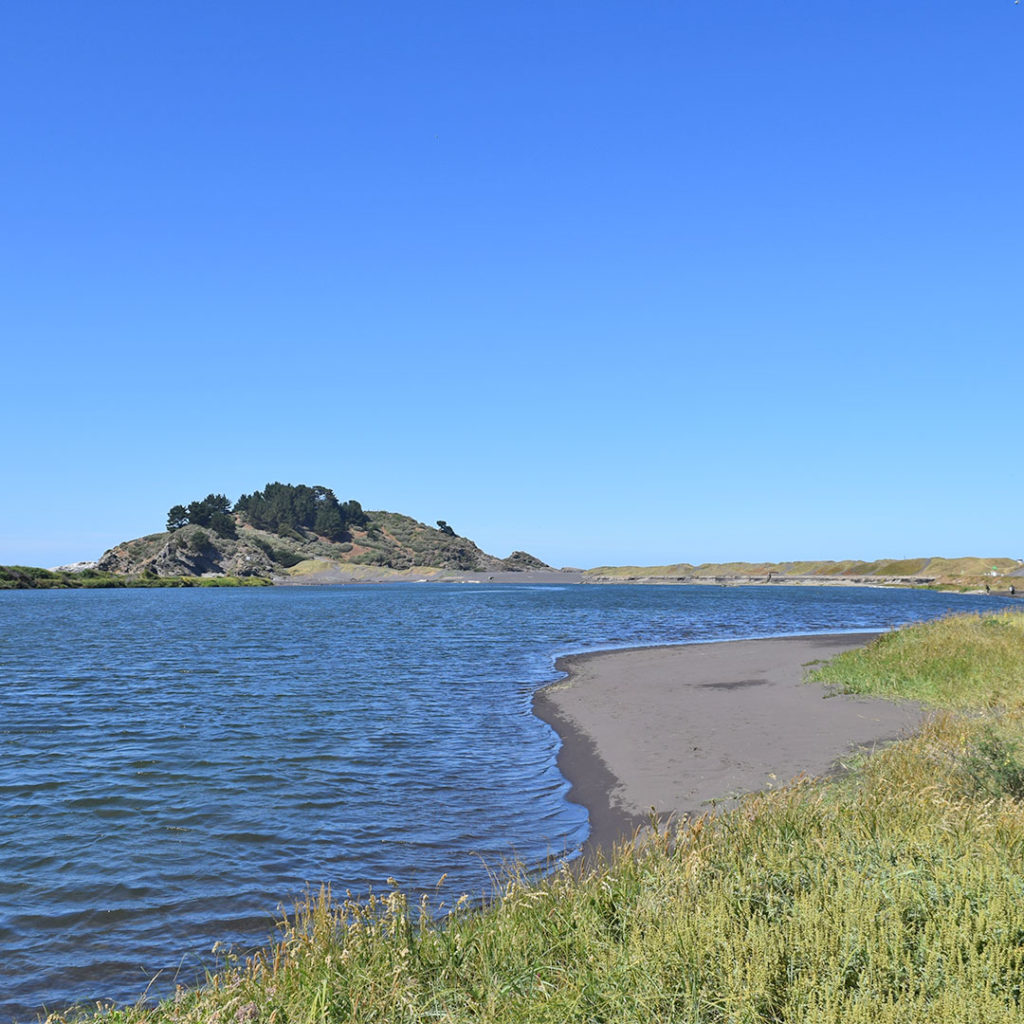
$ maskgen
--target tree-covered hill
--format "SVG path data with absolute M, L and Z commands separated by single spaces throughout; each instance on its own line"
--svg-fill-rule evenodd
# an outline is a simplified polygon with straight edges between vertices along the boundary
M 321 486 L 293 485 L 276 482 L 238 498 L 234 504 L 222 493 L 170 507 L 165 531 L 121 543 L 103 554 L 97 565 L 99 571 L 126 575 L 179 576 L 220 575 L 270 578 L 282 576 L 305 562 L 376 567 L 398 570 L 424 568 L 489 572 L 544 568 L 546 564 L 522 551 L 502 560 L 483 551 L 467 538 L 461 537 L 442 519 L 435 528 L 393 511 L 365 511 L 357 500 L 339 501 L 332 489 Z

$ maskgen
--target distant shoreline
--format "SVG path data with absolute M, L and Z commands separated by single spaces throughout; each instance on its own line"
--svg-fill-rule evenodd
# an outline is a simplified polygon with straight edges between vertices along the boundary
M 889 577 L 865 576 L 851 577 L 762 575 L 686 576 L 606 576 L 579 569 L 538 569 L 494 571 L 473 571 L 423 568 L 402 570 L 355 565 L 333 567 L 292 575 L 274 577 L 274 586 L 299 586 L 396 583 L 405 582 L 481 584 L 486 583 L 548 585 L 554 584 L 599 586 L 618 585 L 750 587 L 758 586 L 845 587 L 861 587 L 941 590 L 952 593 L 985 593 L 984 586 L 958 587 L 916 577 Z M 993 596 L 1012 596 L 1002 580 L 1003 588 L 990 590 Z
M 51 569 L 20 566 L 0 566 L 0 589 L 77 589 L 340 585 L 410 583 L 430 583 L 611 586 L 616 585 L 740 587 L 860 587 L 934 590 L 954 594 L 982 594 L 1006 597 L 1024 597 L 1024 578 L 1018 591 L 1015 575 L 983 580 L 950 581 L 918 576 L 842 576 L 811 574 L 701 574 L 675 575 L 664 573 L 634 575 L 573 568 L 545 568 L 470 570 L 418 567 L 406 569 L 311 560 L 292 571 L 270 576 L 260 575 L 238 576 L 213 572 L 175 576 L 97 571 L 95 563 L 83 562 Z

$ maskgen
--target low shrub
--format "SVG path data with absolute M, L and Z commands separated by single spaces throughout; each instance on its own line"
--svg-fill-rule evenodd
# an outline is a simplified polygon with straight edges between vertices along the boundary
M 296 553 L 284 548 L 274 546 L 261 538 L 252 538 L 252 542 L 263 551 L 275 563 L 285 568 L 290 568 L 305 560 L 305 556 Z
M 211 543 L 209 535 L 201 529 L 197 529 L 189 536 L 188 541 L 190 549 L 197 553 L 202 553 L 210 547 Z
M 1007 796 L 1018 802 L 1024 801 L 1024 765 L 1019 756 L 1020 744 L 1001 735 L 991 726 L 986 726 L 968 750 L 961 763 L 961 770 L 970 781 L 978 793 L 996 798 Z

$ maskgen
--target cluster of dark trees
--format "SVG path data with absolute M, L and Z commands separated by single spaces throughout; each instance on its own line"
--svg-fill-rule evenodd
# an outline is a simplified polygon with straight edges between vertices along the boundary
M 202 500 L 172 507 L 168 513 L 167 530 L 173 531 L 187 525 L 196 525 L 210 529 L 219 536 L 237 538 L 236 518 L 232 513 L 242 513 L 253 527 L 283 535 L 302 529 L 310 530 L 333 541 L 349 540 L 348 528 L 366 526 L 368 519 L 359 502 L 353 500 L 340 503 L 331 489 L 327 487 L 270 483 L 262 490 L 242 495 L 233 507 L 224 494 L 211 494 Z
M 255 528 L 284 534 L 304 528 L 333 541 L 343 541 L 349 538 L 348 529 L 353 526 L 362 527 L 367 524 L 367 517 L 358 501 L 352 500 L 340 503 L 331 489 L 321 486 L 291 485 L 274 482 L 267 485 L 264 490 L 242 495 L 235 506 L 234 511 L 245 515 L 247 521 Z
M 231 504 L 228 498 L 221 494 L 209 494 L 204 500 L 191 502 L 188 506 L 176 505 L 169 510 L 167 521 L 167 531 L 173 531 L 190 524 L 211 528 L 218 536 L 234 538 L 238 536 L 235 521 L 231 514 Z

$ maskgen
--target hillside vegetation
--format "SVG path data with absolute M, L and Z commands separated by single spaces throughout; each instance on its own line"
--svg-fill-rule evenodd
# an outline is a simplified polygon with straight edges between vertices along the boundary
M 536 879 L 510 871 L 493 906 L 440 919 L 396 889 L 364 900 L 335 901 L 328 889 L 313 894 L 283 923 L 278 942 L 245 958 L 229 956 L 201 989 L 183 990 L 162 1004 L 101 1013 L 110 1024 L 204 1024 L 212 1020 L 280 1024 L 295 1021 L 406 1024 L 566 1024 L 588 1022 L 688 1021 L 697 1024 L 928 1024 L 947 1021 L 1004 1024 L 1024 1017 L 1024 682 L 1024 615 L 1004 614 L 953 618 L 888 634 L 853 657 L 841 655 L 837 682 L 848 690 L 926 697 L 936 706 L 965 708 L 936 717 L 918 736 L 850 766 L 847 775 L 830 781 L 804 781 L 745 800 L 737 810 L 620 846 L 610 860 Z
M 443 520 L 434 528 L 401 513 L 363 510 L 358 501 L 339 502 L 332 490 L 327 487 L 270 483 L 261 491 L 242 495 L 233 505 L 225 495 L 217 494 L 169 509 L 166 531 L 123 542 L 103 554 L 96 565 L 99 572 L 119 576 L 181 577 L 214 576 L 273 578 L 307 574 L 312 568 L 365 567 L 393 570 L 424 568 L 492 572 L 546 567 L 545 563 L 524 552 L 515 552 L 505 560 L 488 554 L 467 538 L 461 537 Z

